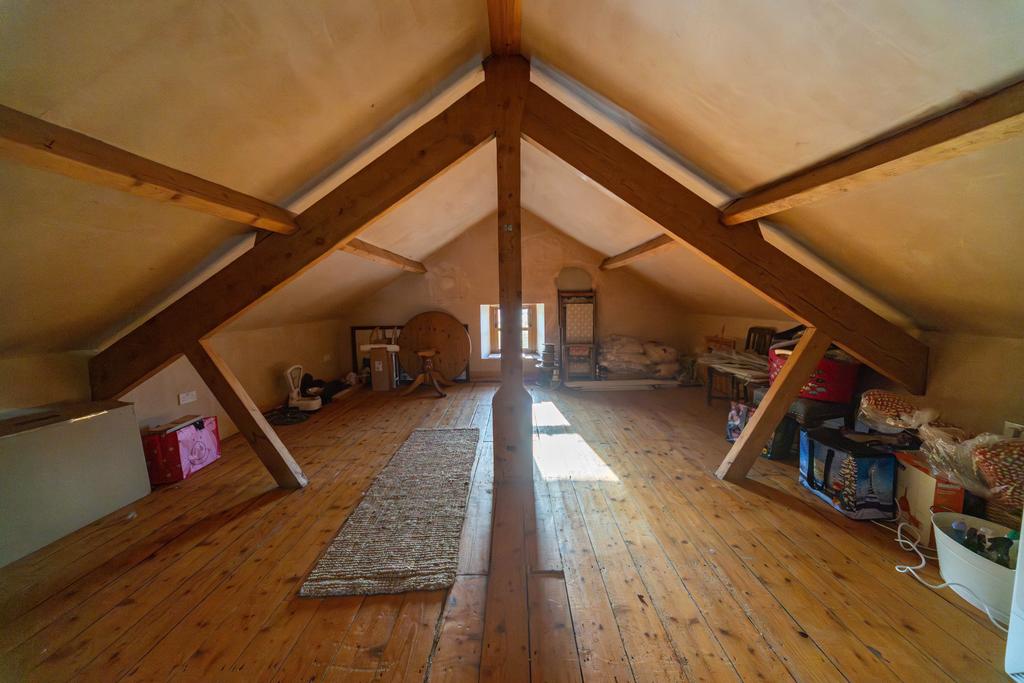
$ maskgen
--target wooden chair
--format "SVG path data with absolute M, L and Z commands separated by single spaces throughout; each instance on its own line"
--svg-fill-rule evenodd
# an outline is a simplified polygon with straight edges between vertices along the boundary
M 438 371 L 433 366 L 433 358 L 437 353 L 436 349 L 425 349 L 415 352 L 421 362 L 421 368 L 420 372 L 408 389 L 402 393 L 403 396 L 411 394 L 421 385 L 429 382 L 440 397 L 445 397 L 447 394 L 441 389 L 440 385 L 450 386 L 455 384 L 448 380 Z
M 762 355 L 767 355 L 773 338 L 776 332 L 775 328 L 761 327 L 752 327 L 748 329 L 744 349 Z
M 753 389 L 763 385 L 759 383 L 744 382 L 735 376 L 721 371 L 709 366 L 707 370 L 707 404 L 711 405 L 713 399 L 718 398 L 733 400 L 751 402 Z M 744 345 L 744 350 L 767 356 L 773 338 L 776 332 L 775 328 L 761 327 L 749 327 Z M 714 394 L 713 385 L 716 372 L 729 378 L 730 386 L 728 394 Z

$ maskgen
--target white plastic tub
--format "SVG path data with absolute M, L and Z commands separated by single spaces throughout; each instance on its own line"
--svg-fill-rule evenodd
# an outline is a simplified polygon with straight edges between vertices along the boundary
M 952 523 L 957 520 L 963 520 L 967 526 L 977 528 L 986 527 L 992 530 L 996 536 L 1003 536 L 1010 531 L 1008 528 L 990 521 L 958 513 L 943 512 L 933 514 L 932 519 L 940 573 L 945 582 L 958 584 L 949 587 L 975 607 L 984 611 L 982 603 L 987 604 L 993 616 L 1004 624 L 1009 621 L 1015 572 L 975 553 L 958 543 L 951 535 Z M 964 590 L 965 585 L 970 591 Z

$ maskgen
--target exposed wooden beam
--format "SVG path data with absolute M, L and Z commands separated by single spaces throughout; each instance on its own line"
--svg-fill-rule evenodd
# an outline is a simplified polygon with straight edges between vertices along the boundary
M 521 0 L 487 0 L 491 50 L 492 54 L 500 56 L 518 55 L 521 51 Z
M 197 340 L 205 337 L 331 253 L 338 246 L 356 237 L 368 222 L 396 204 L 439 173 L 492 139 L 495 125 L 483 83 L 365 167 L 296 218 L 300 229 L 290 236 L 270 234 L 235 261 L 91 360 L 90 375 L 94 397 L 118 397 L 165 365 Z
M 497 217 L 498 245 L 497 262 L 500 312 L 504 322 L 501 331 L 501 385 L 492 400 L 494 477 L 490 567 L 487 590 L 480 679 L 498 681 L 530 681 L 530 653 L 528 603 L 528 530 L 534 515 L 532 436 L 532 400 L 523 383 L 521 318 L 522 312 L 521 175 L 521 125 L 529 77 L 529 64 L 521 57 L 490 57 L 485 64 L 485 83 L 492 99 L 496 122 L 498 212 Z
M 831 194 L 849 191 L 858 187 L 958 156 L 1024 134 L 1024 80 L 963 107 L 936 117 L 805 171 L 773 183 L 733 202 L 723 211 L 722 222 L 728 225 L 735 225 L 819 200 Z
M 649 256 L 664 250 L 678 247 L 677 241 L 668 235 L 663 234 L 617 255 L 605 258 L 599 266 L 600 270 L 609 270 L 621 267 L 639 259 Z
M 523 123 L 523 134 L 541 147 L 558 156 L 661 225 L 667 233 L 799 321 L 818 328 L 855 357 L 916 393 L 924 393 L 927 368 L 927 347 L 765 241 L 754 223 L 731 229 L 721 225 L 718 210 L 635 153 L 531 83 Z
M 763 447 L 779 424 L 831 344 L 826 335 L 814 328 L 807 328 L 794 350 L 736 441 L 723 460 L 716 473 L 719 478 L 734 481 L 742 480 L 761 454 Z
M 285 488 L 303 488 L 308 482 L 300 467 L 260 411 L 225 361 L 205 343 L 197 342 L 186 350 L 186 356 L 212 393 L 280 487 Z
M 296 230 L 295 216 L 285 209 L 218 184 L 149 160 L 69 129 L 64 128 L 0 105 L 0 156 L 73 178 L 179 206 L 258 228 L 288 234 Z
M 385 265 L 396 267 L 409 272 L 418 273 L 427 273 L 426 267 L 420 262 L 405 257 L 359 239 L 352 239 L 339 248 L 344 251 L 363 258 Z

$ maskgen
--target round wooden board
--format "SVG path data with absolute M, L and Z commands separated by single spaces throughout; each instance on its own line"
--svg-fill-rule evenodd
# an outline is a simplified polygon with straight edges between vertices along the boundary
M 421 359 L 416 355 L 419 350 L 434 349 L 438 352 L 433 359 L 433 367 L 449 380 L 453 380 L 464 372 L 468 364 L 471 351 L 471 340 L 467 329 L 455 318 L 446 312 L 434 311 L 416 315 L 405 324 L 399 336 L 399 360 L 404 371 L 414 378 L 420 373 Z

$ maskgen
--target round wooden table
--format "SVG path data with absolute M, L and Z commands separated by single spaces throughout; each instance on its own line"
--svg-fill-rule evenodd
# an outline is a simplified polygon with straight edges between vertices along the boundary
M 467 329 L 453 315 L 440 311 L 432 311 L 419 314 L 410 319 L 402 329 L 398 341 L 399 350 L 398 354 L 401 365 L 408 374 L 419 373 L 414 383 L 413 388 L 426 381 L 432 381 L 432 377 L 423 377 L 423 358 L 418 354 L 431 350 L 435 351 L 430 358 L 431 370 L 440 376 L 441 383 L 448 384 L 465 371 L 468 366 L 471 350 L 471 340 Z

